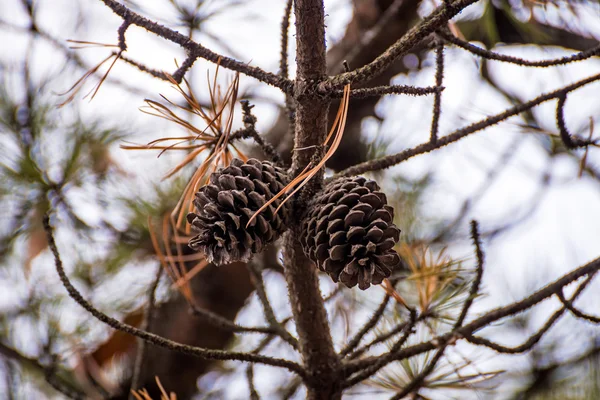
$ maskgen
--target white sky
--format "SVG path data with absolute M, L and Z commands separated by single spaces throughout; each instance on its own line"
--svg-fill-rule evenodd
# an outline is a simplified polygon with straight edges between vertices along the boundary
M 566 155 L 550 160 L 536 136 L 529 135 L 521 143 L 502 173 L 460 227 L 463 236 L 450 244 L 449 252 L 457 257 L 472 256 L 472 250 L 467 235 L 469 218 L 478 218 L 484 231 L 522 212 L 539 192 L 539 185 L 544 171 L 550 171 L 553 180 L 531 217 L 517 228 L 484 243 L 487 263 L 483 289 L 487 295 L 476 304 L 472 312 L 478 312 L 521 298 L 533 284 L 537 287 L 598 256 L 600 239 L 600 183 L 587 178 L 577 179 L 577 164 Z M 397 174 L 415 179 L 432 173 L 433 183 L 419 207 L 423 216 L 419 230 L 426 233 L 443 219 L 451 220 L 464 201 L 486 183 L 486 175 L 506 149 L 525 134 L 516 126 L 523 119 L 513 118 L 508 122 L 479 133 L 432 154 L 416 157 L 390 170 L 389 175 Z M 77 108 L 85 119 L 110 121 L 134 133 L 128 140 L 144 143 L 168 133 L 178 133 L 172 125 L 138 112 L 144 97 L 158 99 L 159 93 L 176 100 L 178 95 L 168 84 L 149 77 L 119 62 L 110 75 L 139 89 L 143 94 L 132 95 L 109 83 L 105 84 L 92 102 L 78 98 Z M 277 71 L 279 47 L 279 25 L 284 5 L 268 0 L 254 0 L 244 6 L 221 15 L 207 23 L 206 29 L 218 37 L 223 37 L 243 60 L 273 72 Z M 511 106 L 499 94 L 478 80 L 479 69 L 478 60 L 460 49 L 447 49 L 440 136 Z M 115 43 L 120 19 L 98 1 L 45 0 L 37 2 L 40 26 L 61 40 L 73 39 Z M 377 113 L 386 120 L 380 124 L 373 119 L 364 122 L 365 134 L 370 138 L 380 135 L 391 142 L 386 152 L 393 153 L 427 141 L 429 134 L 432 97 L 387 96 L 378 104 Z M 509 92 L 528 99 L 600 71 L 600 62 L 596 58 L 572 66 L 547 69 L 531 69 L 491 62 L 491 73 Z M 133 26 L 127 32 L 128 56 L 154 68 L 174 71 L 174 58 L 183 61 L 181 50 Z M 176 157 L 163 157 L 157 162 L 153 154 L 128 152 L 115 148 L 112 154 L 131 175 L 131 181 L 116 189 L 144 193 L 148 182 L 154 181 L 176 163 Z M 566 110 L 567 123 L 573 132 L 593 117 L 598 127 L 600 83 L 595 83 L 569 95 Z M 46 254 L 36 260 L 30 282 L 8 288 L 8 281 L 0 279 L 0 292 L 13 292 L 11 297 L 0 296 L 0 307 L 27 294 L 29 285 L 47 280 L 57 283 L 48 267 L 50 260 Z M 37 45 L 34 49 L 35 77 L 39 79 L 63 70 L 64 57 L 49 45 Z M 352 11 L 348 1 L 331 1 L 327 3 L 327 23 L 329 44 L 341 36 Z M 29 44 L 22 34 L 8 32 L 3 29 L 0 59 L 16 66 L 22 61 Z M 568 54 L 564 50 L 502 47 L 501 52 L 536 59 L 553 58 Z M 428 86 L 433 82 L 433 60 L 431 56 L 422 72 L 398 77 L 394 83 Z M 18 0 L 0 2 L 0 18 L 20 27 L 25 23 Z M 65 91 L 82 74 L 80 70 L 70 68 L 50 83 L 48 93 Z M 255 107 L 259 130 L 268 131 L 278 110 L 266 101 Z M 139 271 L 151 271 L 147 266 L 136 266 L 119 275 L 118 279 L 142 287 L 153 278 L 151 272 L 141 279 Z M 156 0 L 144 3 L 145 11 L 167 24 L 173 21 L 174 14 Z M 554 117 L 555 102 L 550 102 L 534 110 L 549 131 L 557 133 Z M 110 298 L 123 295 L 120 288 L 107 284 L 92 297 L 101 306 L 110 309 Z M 198 92 L 205 90 L 204 79 L 211 64 L 198 60 L 190 77 Z M 104 210 L 83 193 L 73 193 L 81 198 L 81 210 L 93 221 Z M 256 322 L 259 304 L 254 297 L 239 318 L 240 323 Z M 283 280 L 270 276 L 268 288 L 272 299 L 285 299 Z M 276 373 L 272 368 L 263 374 L 256 373 L 258 389 L 267 394 Z M 107 56 L 108 50 L 100 49 L 78 50 L 90 66 Z M 239 385 L 228 386 L 228 398 L 246 398 L 248 392 L 241 369 Z M 585 26 L 600 37 L 599 11 L 584 12 Z M 64 310 L 67 329 L 74 329 L 73 321 L 90 318 L 73 306 Z M 578 304 L 590 307 L 597 304 L 597 281 Z M 257 94 L 281 101 L 282 97 L 274 88 L 258 87 Z M 588 163 L 600 170 L 600 149 L 589 149 Z M 224 51 L 210 38 L 199 36 L 197 40 L 219 52 Z M 76 29 L 77 22 L 74 9 L 82 10 L 86 18 Z M 66 122 L 73 118 L 72 111 L 65 107 L 60 117 Z M 242 88 L 258 85 L 255 80 L 242 77 Z M 27 329 L 16 327 L 23 335 L 21 344 L 27 351 Z M 373 289 L 366 295 L 356 294 L 371 305 Z M 291 36 L 291 69 L 293 74 L 293 36 Z M 286 306 L 285 302 L 275 301 L 279 312 Z M 392 192 L 391 182 L 387 179 L 383 188 Z M 502 364 L 505 359 L 494 357 L 495 362 Z M 20 84 L 8 88 L 14 91 Z

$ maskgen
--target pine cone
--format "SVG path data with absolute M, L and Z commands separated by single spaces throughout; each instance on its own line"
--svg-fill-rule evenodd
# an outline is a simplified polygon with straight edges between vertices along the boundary
M 335 283 L 340 281 L 350 288 L 358 284 L 360 289 L 365 290 L 372 284 L 378 284 L 391 275 L 392 270 L 400 264 L 400 257 L 393 248 L 399 239 L 400 230 L 392 223 L 394 212 L 392 207 L 388 206 L 385 194 L 380 191 L 376 182 L 360 177 L 338 179 L 328 184 L 310 203 L 302 226 L 301 241 L 305 254 L 322 270 L 329 274 Z
M 239 261 L 247 261 L 252 257 L 252 253 L 258 253 L 269 243 L 277 239 L 286 229 L 289 224 L 291 213 L 288 203 L 275 215 L 275 211 L 281 203 L 281 199 L 276 200 L 263 211 L 245 228 L 254 213 L 285 186 L 289 181 L 284 170 L 267 161 L 249 160 L 245 163 L 238 159 L 233 159 L 229 166 L 218 170 L 210 176 L 210 183 L 198 190 L 194 203 L 198 214 L 191 213 L 187 215 L 187 220 L 198 235 L 192 238 L 188 244 L 192 249 L 203 252 L 208 260 L 218 265 Z

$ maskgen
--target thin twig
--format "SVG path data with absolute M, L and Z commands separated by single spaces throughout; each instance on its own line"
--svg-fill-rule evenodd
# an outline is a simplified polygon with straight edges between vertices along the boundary
M 288 43 L 290 19 L 293 4 L 293 0 L 287 0 L 283 18 L 282 18 L 280 34 L 281 47 L 280 52 L 280 67 L 279 74 L 282 78 L 287 79 L 289 74 L 288 67 Z M 285 98 L 285 104 L 289 127 L 288 128 L 289 134 L 293 135 L 295 131 L 295 105 L 292 93 L 286 93 Z
M 202 58 L 228 69 L 239 72 L 273 86 L 277 87 L 286 93 L 291 91 L 293 87 L 293 82 L 257 67 L 253 67 L 240 61 L 220 55 L 203 46 L 184 35 L 139 15 L 124 5 L 114 0 L 100 0 L 116 14 L 124 19 L 128 19 L 131 25 L 135 25 L 145 29 L 173 43 L 177 44 L 188 51 L 188 57 L 197 58 Z
M 600 257 L 574 270 L 542 288 L 523 300 L 511 304 L 488 312 L 457 330 L 443 334 L 432 339 L 400 350 L 395 353 L 391 351 L 383 355 L 375 357 L 370 357 L 346 363 L 345 372 L 349 374 L 369 368 L 373 374 L 390 362 L 403 360 L 438 348 L 440 343 L 452 343 L 462 338 L 472 341 L 473 333 L 501 319 L 518 314 L 531 308 L 555 294 L 564 287 L 584 276 L 596 273 L 600 268 Z M 492 343 L 485 339 L 476 338 L 477 344 L 488 345 Z M 376 362 L 381 367 L 377 369 L 371 368 Z M 583 283 L 578 292 L 583 291 Z M 556 319 L 559 317 L 554 315 L 551 319 Z M 362 379 L 366 379 L 369 375 Z
M 543 336 L 565 312 L 567 309 L 566 305 L 553 314 L 539 330 L 528 338 L 525 342 L 520 345 L 512 347 L 508 347 L 474 335 L 466 335 L 465 339 L 471 343 L 484 346 L 492 349 L 500 353 L 511 354 L 515 354 L 522 353 L 529 350 L 540 341 Z M 591 282 L 593 275 L 590 275 L 579 287 L 568 302 L 571 303 L 581 294 L 587 285 Z M 562 291 L 562 287 L 555 293 L 557 294 Z
M 437 90 L 434 95 L 434 99 L 430 137 L 430 142 L 435 143 L 437 139 L 439 127 L 439 120 L 441 112 L 441 97 L 442 93 L 441 90 Z M 444 43 L 438 38 L 436 38 L 437 43 L 436 48 L 436 63 L 435 84 L 436 88 L 442 88 L 444 72 Z
M 269 324 L 281 338 L 295 349 L 298 350 L 299 346 L 297 339 L 292 336 L 277 319 L 267 295 L 264 284 L 261 272 L 256 264 L 251 262 L 247 264 L 253 284 L 254 284 L 257 295 L 262 305 L 265 318 Z
M 148 303 L 143 322 L 139 329 L 146 331 L 152 331 L 152 319 L 155 306 L 156 290 L 163 272 L 163 267 L 159 264 L 154 281 L 153 282 L 148 291 Z M 134 391 L 138 389 L 145 361 L 146 341 L 139 339 L 137 341 L 137 350 L 130 390 L 129 400 L 135 400 Z
M 409 85 L 386 85 L 382 86 L 379 86 L 367 88 L 355 89 L 351 89 L 350 94 L 351 98 L 358 99 L 372 97 L 378 97 L 390 94 L 403 94 L 417 96 L 422 96 L 437 93 L 443 91 L 443 87 L 437 87 L 433 86 L 427 87 L 417 87 Z M 343 95 L 343 91 L 335 90 L 330 93 L 331 98 L 341 98 Z
M 363 338 L 370 330 L 374 328 L 379 321 L 383 315 L 386 308 L 391 298 L 390 294 L 386 293 L 383 300 L 366 323 L 362 327 L 356 334 L 353 338 L 349 340 L 345 347 L 339 353 L 340 357 L 344 357 L 353 351 L 360 343 Z
M 556 120 L 557 126 L 559 130 L 561 139 L 566 147 L 569 149 L 574 149 L 578 147 L 583 147 L 594 143 L 593 141 L 589 141 L 578 138 L 571 135 L 566 125 L 564 117 L 564 107 L 566 102 L 567 96 L 566 92 L 558 97 L 556 112 Z
M 71 283 L 64 270 L 58 249 L 55 242 L 52 228 L 49 221 L 49 215 L 44 215 L 43 225 L 47 235 L 48 244 L 55 260 L 55 266 L 60 279 L 71 298 L 98 320 L 115 329 L 134 336 L 141 338 L 157 346 L 190 355 L 206 359 L 215 360 L 234 360 L 246 362 L 257 363 L 285 368 L 301 376 L 305 376 L 305 371 L 299 364 L 283 359 L 247 353 L 210 349 L 182 344 L 149 332 L 144 331 L 110 317 L 93 307 Z
M 366 172 L 381 170 L 396 165 L 417 155 L 424 154 L 458 141 L 463 138 L 484 129 L 492 126 L 511 117 L 519 114 L 547 101 L 557 98 L 564 94 L 568 93 L 593 82 L 600 80 L 600 73 L 551 92 L 543 94 L 531 100 L 508 109 L 501 113 L 486 118 L 438 139 L 436 143 L 427 142 L 410 149 L 391 155 L 359 164 L 342 171 L 335 175 L 335 177 L 360 175 Z
M 457 0 L 451 4 L 445 3 L 439 7 L 426 17 L 372 62 L 362 67 L 348 73 L 344 73 L 330 78 L 318 85 L 319 92 L 323 93 L 327 93 L 332 89 L 341 89 L 347 84 L 354 84 L 366 82 L 384 72 L 394 61 L 403 56 L 429 35 L 437 30 L 465 8 L 479 0 Z
M 154 77 L 165 81 L 170 82 L 165 72 L 147 67 L 147 66 L 121 54 L 121 60 L 143 72 L 148 74 Z M 116 55 L 118 53 L 114 52 L 112 53 Z
M 370 342 L 361 347 L 352 353 L 349 357 L 351 359 L 356 359 L 367 351 L 373 346 L 377 344 L 382 343 L 388 340 L 394 336 L 404 331 L 405 328 L 408 323 L 407 322 L 403 322 L 398 324 L 393 328 L 389 331 L 378 335 Z
M 223 330 L 238 333 L 257 333 L 270 334 L 275 333 L 274 329 L 268 326 L 264 327 L 249 327 L 238 325 L 226 318 L 209 310 L 203 309 L 191 304 L 190 306 L 192 314 L 195 316 L 203 318 L 206 322 L 214 326 Z
M 557 295 L 564 306 L 574 315 L 579 318 L 584 319 L 595 324 L 600 324 L 600 317 L 593 316 L 585 313 L 575 307 L 572 303 L 572 301 L 568 301 L 564 296 L 563 290 L 562 290 L 557 293 Z
M 499 61 L 529 67 L 542 67 L 540 68 L 564 65 L 574 62 L 585 60 L 595 56 L 600 55 L 600 46 L 597 46 L 588 50 L 584 51 L 568 56 L 555 59 L 535 61 L 527 60 L 517 57 L 496 53 L 471 44 L 458 38 L 446 30 L 441 30 L 437 32 L 443 39 L 451 43 L 485 59 Z
M 283 161 L 282 158 L 274 147 L 269 143 L 265 141 L 257 131 L 255 126 L 257 119 L 252 113 L 252 108 L 255 106 L 250 104 L 248 100 L 241 100 L 240 102 L 242 107 L 243 117 L 243 122 L 245 127 L 241 138 L 252 138 L 254 141 L 261 149 L 268 158 L 275 163 L 281 165 Z M 236 136 L 236 133 L 232 134 L 232 138 Z
M 378 356 L 362 370 L 353 371 L 347 367 L 346 372 L 349 373 L 360 371 L 360 372 L 344 382 L 343 385 L 344 388 L 350 387 L 363 381 L 390 362 L 389 358 L 396 352 L 401 349 L 413 332 L 414 328 L 419 321 L 415 313 L 411 311 L 410 319 L 403 329 L 403 334 L 394 344 L 386 355 Z
M 193 54 L 189 54 L 179 68 L 172 74 L 172 78 L 177 82 L 180 83 L 187 72 L 193 65 L 197 59 L 198 57 L 197 55 L 192 53 Z M 218 61 L 216 65 L 220 65 Z
M 260 397 L 258 393 L 254 384 L 254 366 L 255 365 L 251 364 L 246 368 L 246 375 L 249 387 L 250 395 L 250 399 L 253 400 L 260 400 Z
M 481 240 L 477 221 L 473 220 L 471 223 L 471 237 L 475 248 L 477 261 L 476 274 L 475 278 L 472 284 L 467 298 L 462 308 L 461 313 L 454 325 L 453 329 L 457 329 L 461 327 L 475 298 L 478 295 L 479 289 L 483 275 L 484 261 L 484 254 L 481 245 Z
M 283 79 L 288 79 L 288 39 L 289 33 L 290 19 L 292 8 L 293 0 L 287 0 L 285 8 L 283 17 L 281 22 L 280 37 L 280 53 L 279 74 Z
M 345 56 L 345 61 L 349 64 L 353 64 L 364 49 L 370 47 L 373 41 L 381 35 L 383 30 L 388 27 L 391 22 L 398 14 L 401 7 L 405 2 L 404 0 L 394 0 L 386 9 L 381 16 L 377 19 L 377 23 L 367 31 L 360 35 L 360 41 L 351 47 L 350 51 Z M 333 72 L 350 72 L 346 69 L 340 69 Z

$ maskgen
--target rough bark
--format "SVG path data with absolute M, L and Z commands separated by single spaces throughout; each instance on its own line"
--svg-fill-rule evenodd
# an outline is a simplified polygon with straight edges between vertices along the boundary
M 303 361 L 309 376 L 306 383 L 309 399 L 335 399 L 341 396 L 338 387 L 339 361 L 333 347 L 327 315 L 320 292 L 317 270 L 303 254 L 298 241 L 300 218 L 295 218 L 293 225 L 285 239 L 284 273 L 288 287 L 289 298 L 298 334 Z M 316 94 L 315 88 L 317 83 L 325 77 L 326 65 L 324 19 L 324 8 L 322 0 L 296 0 L 293 5 L 296 18 L 297 68 L 296 90 L 294 94 L 296 109 L 295 151 L 293 157 L 292 170 L 295 175 L 306 167 L 314 158 L 325 139 L 327 131 L 328 102 Z M 314 177 L 305 190 L 315 190 L 322 182 L 322 173 Z M 299 217 L 303 212 L 301 202 L 295 201 L 295 215 Z

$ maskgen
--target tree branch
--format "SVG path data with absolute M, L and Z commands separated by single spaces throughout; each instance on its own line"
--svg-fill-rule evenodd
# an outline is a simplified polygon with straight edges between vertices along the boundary
M 501 319 L 518 314 L 557 294 L 562 288 L 587 275 L 595 274 L 600 268 L 600 257 L 578 268 L 540 289 L 530 296 L 518 302 L 490 311 L 461 328 L 436 337 L 430 340 L 396 351 L 392 350 L 382 356 L 370 357 L 344 364 L 344 373 L 348 375 L 362 370 L 369 371 L 370 374 L 361 373 L 362 379 L 367 378 L 391 362 L 402 360 L 439 348 L 440 344 L 453 343 L 462 338 L 466 338 L 471 341 L 473 333 Z M 477 338 L 477 344 L 487 344 L 492 343 L 485 339 Z M 578 290 L 580 293 L 588 282 L 586 281 Z M 358 383 L 358 379 L 352 378 L 350 382 Z M 554 316 L 550 318 L 554 320 L 560 316 Z M 373 368 L 375 364 L 379 368 Z
M 567 309 L 566 305 L 553 314 L 546 322 L 543 327 L 539 329 L 536 333 L 530 336 L 525 342 L 518 346 L 513 347 L 509 347 L 490 341 L 490 340 L 472 335 L 466 335 L 465 339 L 471 343 L 484 346 L 492 349 L 500 353 L 511 354 L 518 354 L 532 349 L 534 345 L 536 345 L 543 336 L 565 312 Z M 591 282 L 593 275 L 590 275 L 578 288 L 577 290 L 568 302 L 573 302 L 583 291 L 587 285 Z M 562 293 L 562 286 L 557 293 Z
M 434 99 L 430 137 L 430 141 L 434 143 L 437 141 L 439 126 L 439 120 L 441 112 L 441 90 L 437 90 L 434 95 Z M 444 75 L 444 43 L 438 38 L 436 38 L 437 45 L 436 46 L 436 62 L 435 85 L 436 88 L 441 89 Z
M 380 74 L 396 60 L 404 55 L 426 37 L 437 30 L 468 6 L 479 0 L 458 0 L 452 3 L 446 2 L 435 10 L 432 14 L 425 18 L 416 26 L 409 31 L 401 38 L 373 61 L 362 67 L 353 71 L 332 77 L 319 85 L 319 92 L 326 93 L 333 89 L 340 89 L 347 84 L 366 82 Z
M 528 60 L 518 57 L 501 54 L 478 47 L 458 38 L 445 29 L 441 29 L 437 32 L 443 39 L 476 55 L 486 59 L 509 63 L 522 66 L 531 67 L 538 67 L 542 68 L 556 66 L 566 65 L 573 62 L 585 60 L 595 56 L 600 55 L 600 45 L 587 50 L 568 56 L 547 60 L 534 61 Z
M 309 375 L 305 381 L 309 399 L 340 399 L 339 378 L 339 360 L 335 352 L 326 311 L 320 291 L 317 270 L 304 254 L 298 241 L 303 207 L 299 201 L 295 201 L 294 213 L 297 217 L 285 236 L 284 253 L 284 275 L 286 279 L 292 311 L 298 334 L 304 365 Z M 326 138 L 329 101 L 314 92 L 314 84 L 325 78 L 326 73 L 324 9 L 323 0 L 294 0 L 294 9 L 296 20 L 296 44 L 297 76 L 294 95 L 296 101 L 295 148 L 308 148 L 321 145 Z M 313 157 L 313 152 L 305 151 L 295 151 L 293 158 L 291 173 L 294 177 L 307 166 Z M 322 183 L 322 170 L 304 187 L 303 194 L 318 190 Z
M 462 308 L 461 313 L 454 325 L 454 329 L 457 329 L 461 327 L 476 296 L 478 295 L 479 289 L 483 275 L 484 255 L 481 246 L 481 240 L 477 221 L 473 220 L 471 223 L 471 237 L 474 245 L 477 260 L 476 275 L 469 292 L 469 294 Z
M 547 101 L 552 100 L 593 82 L 600 80 L 600 73 L 584 79 L 551 92 L 543 94 L 529 101 L 508 109 L 501 113 L 486 118 L 438 139 L 435 143 L 427 142 L 415 147 L 398 153 L 362 163 L 346 169 L 335 175 L 335 177 L 360 175 L 366 172 L 385 169 L 398 164 L 411 158 L 417 155 L 427 153 L 458 141 L 463 138 L 474 133 L 492 126 L 511 117 L 519 114 Z
M 151 331 L 151 323 L 155 306 L 156 292 L 164 268 L 159 264 L 155 279 L 148 291 L 148 303 L 145 315 L 140 329 L 146 331 Z M 136 400 L 132 392 L 138 389 L 140 378 L 142 374 L 145 361 L 146 341 L 138 339 L 136 356 L 131 384 L 129 400 Z
M 293 82 L 257 67 L 253 67 L 239 61 L 216 53 L 178 32 L 145 18 L 114 0 L 100 0 L 116 14 L 133 25 L 139 26 L 154 34 L 178 45 L 185 49 L 188 53 L 187 64 L 192 63 L 197 58 L 202 58 L 228 69 L 239 72 L 263 82 L 276 87 L 287 93 L 291 91 L 293 87 Z M 183 76 L 184 70 L 179 75 Z
M 113 328 L 140 338 L 160 347 L 194 356 L 212 360 L 234 360 L 255 363 L 261 363 L 267 365 L 284 368 L 296 373 L 301 376 L 305 376 L 305 370 L 299 365 L 290 361 L 256 354 L 209 349 L 182 344 L 154 334 L 139 329 L 127 324 L 121 322 L 101 312 L 91 305 L 71 283 L 64 270 L 58 249 L 54 240 L 53 231 L 49 221 L 49 215 L 44 215 L 43 225 L 47 235 L 48 244 L 55 260 L 55 266 L 60 279 L 71 298 L 98 320 Z
M 378 307 L 369 319 L 350 341 L 349 340 L 345 347 L 339 353 L 342 358 L 352 352 L 360 343 L 363 338 L 370 330 L 374 328 L 383 315 L 391 297 L 387 292 L 384 298 Z
M 256 293 L 262 305 L 265 318 L 269 324 L 278 335 L 293 348 L 297 350 L 299 349 L 299 345 L 297 339 L 292 336 L 276 318 L 269 300 L 268 299 L 261 273 L 257 266 L 253 263 L 248 263 L 247 265 L 249 269 L 252 280 L 256 289 Z
M 418 87 L 407 85 L 386 85 L 384 86 L 379 86 L 367 88 L 352 89 L 350 94 L 351 98 L 358 99 L 370 97 L 378 97 L 390 94 L 404 94 L 418 96 L 440 93 L 443 89 L 443 87 L 429 86 L 431 87 Z M 335 90 L 330 93 L 331 98 L 340 98 L 344 95 L 342 90 Z

